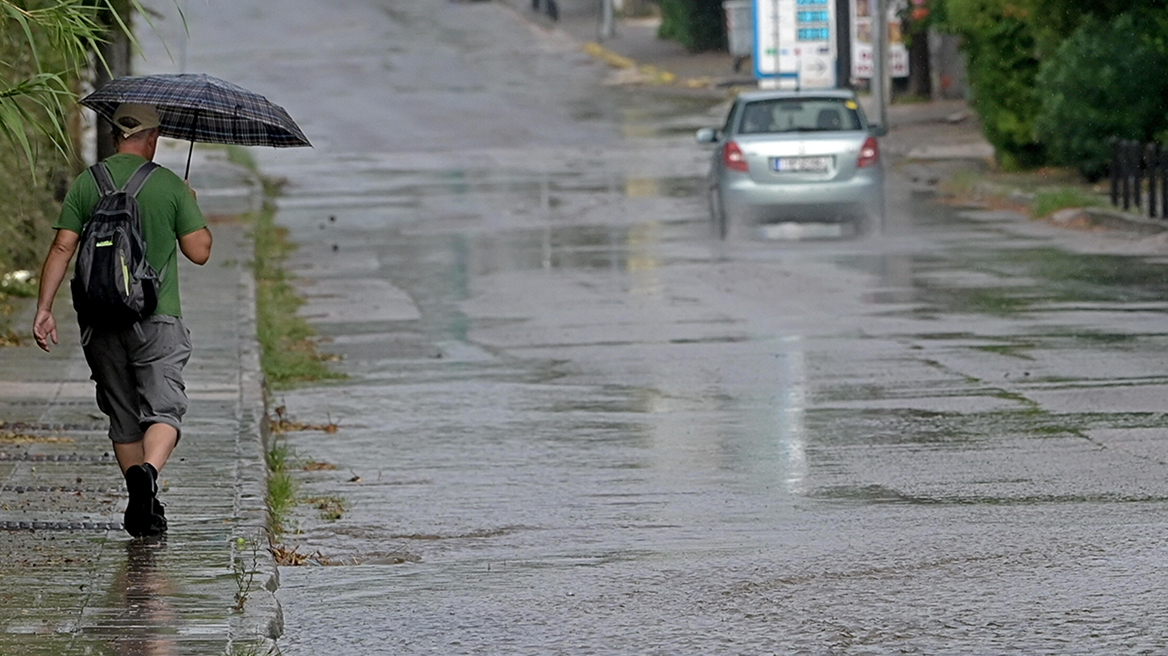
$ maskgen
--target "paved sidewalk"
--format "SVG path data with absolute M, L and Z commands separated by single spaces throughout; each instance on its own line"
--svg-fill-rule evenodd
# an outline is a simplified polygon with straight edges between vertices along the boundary
M 54 306 L 63 329 L 60 344 L 47 356 L 29 339 L 25 346 L 0 349 L 0 577 L 7 589 L 0 601 L 0 654 L 200 654 L 247 653 L 240 648 L 274 637 L 283 627 L 278 605 L 266 585 L 274 589 L 276 572 L 267 549 L 266 474 L 260 428 L 265 421 L 254 322 L 254 284 L 251 269 L 252 245 L 243 225 L 227 216 L 256 204 L 259 190 L 249 173 L 212 154 L 195 161 L 191 180 L 211 221 L 215 242 L 211 262 L 200 268 L 183 261 L 183 303 L 195 350 L 185 376 L 191 404 L 182 440 L 160 481 L 171 529 L 163 540 L 132 539 L 120 528 L 126 493 L 93 394 L 67 292 L 63 292 Z M 33 306 L 30 302 L 14 325 L 27 334 Z M 252 579 L 241 612 L 236 609 L 238 591 Z M 178 152 L 166 152 L 158 160 L 174 168 Z

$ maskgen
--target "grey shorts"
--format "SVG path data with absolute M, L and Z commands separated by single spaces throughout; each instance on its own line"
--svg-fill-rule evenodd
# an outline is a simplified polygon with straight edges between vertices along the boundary
M 181 432 L 181 420 L 189 405 L 181 372 L 191 356 L 190 335 L 180 318 L 156 315 L 141 322 L 135 327 L 119 331 L 93 331 L 83 349 L 96 385 L 96 398 L 99 409 L 110 418 L 109 438 L 116 443 L 134 443 L 140 441 L 150 424 L 161 423 L 171 425 Z

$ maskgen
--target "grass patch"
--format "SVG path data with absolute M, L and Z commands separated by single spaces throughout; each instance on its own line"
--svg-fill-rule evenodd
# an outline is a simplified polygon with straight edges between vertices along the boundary
M 273 207 L 266 207 L 255 217 L 253 233 L 255 244 L 254 271 L 257 283 L 257 336 L 262 348 L 261 363 L 269 385 L 273 389 L 287 389 L 298 384 L 343 378 L 343 375 L 331 371 L 324 363 L 325 357 L 318 352 L 314 330 L 308 322 L 295 314 L 304 301 L 295 291 L 282 264 L 294 247 L 287 238 L 287 231 L 275 224 Z
M 266 453 L 266 459 L 269 470 L 268 485 L 266 500 L 271 518 L 272 531 L 277 534 L 283 533 L 289 511 L 297 504 L 297 485 L 290 472 L 294 455 L 293 449 L 278 439 Z
M 296 505 L 296 483 L 288 472 L 272 472 L 269 477 L 268 484 L 267 503 L 270 513 L 273 533 L 280 534 L 284 532 L 289 511 Z
M 278 440 L 266 454 L 267 464 L 271 472 L 286 472 L 292 468 L 292 463 L 295 453 L 291 447 Z
M 1046 217 L 1062 209 L 1071 208 L 1096 207 L 1104 204 L 1103 199 L 1085 190 L 1070 187 L 1042 190 L 1038 191 L 1035 195 L 1032 207 L 1032 215 L 1038 218 Z

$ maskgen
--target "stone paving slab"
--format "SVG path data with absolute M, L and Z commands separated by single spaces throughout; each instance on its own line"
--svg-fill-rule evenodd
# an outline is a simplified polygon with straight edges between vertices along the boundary
M 274 594 L 277 570 L 267 549 L 266 472 L 262 432 L 265 420 L 254 319 L 254 282 L 251 271 L 252 243 L 243 223 L 221 217 L 249 209 L 255 197 L 239 189 L 256 187 L 249 173 L 212 156 L 200 155 L 192 169 L 192 185 L 213 184 L 213 259 L 204 267 L 184 263 L 181 272 L 185 320 L 192 333 L 194 354 L 185 374 L 191 400 L 183 438 L 160 480 L 171 528 L 163 540 L 133 539 L 120 528 L 126 501 L 124 485 L 95 402 L 67 293 L 56 302 L 62 342 L 51 354 L 43 354 L 33 343 L 0 351 L 0 573 L 8 593 L 0 597 L 0 654 L 199 654 L 261 653 L 282 630 L 282 618 Z M 31 303 L 15 326 L 26 333 L 31 320 Z M 236 595 L 250 578 L 251 585 L 240 612 Z

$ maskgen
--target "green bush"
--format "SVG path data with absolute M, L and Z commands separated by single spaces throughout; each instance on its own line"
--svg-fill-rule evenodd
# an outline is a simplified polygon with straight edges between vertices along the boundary
M 659 38 L 673 40 L 679 42 L 691 52 L 724 49 L 726 45 L 724 12 L 720 0 L 661 0 L 661 12 L 662 22 L 658 32 Z
M 1025 15 L 1009 11 L 994 11 L 992 7 L 978 19 L 976 29 L 965 31 L 968 77 L 973 90 L 973 106 L 980 116 L 986 138 L 994 147 L 998 162 L 1004 169 L 1011 170 L 1036 166 L 1044 162 L 1044 151 L 1034 132 L 1034 121 L 1040 110 L 1040 101 L 1035 86 L 1039 63 L 1035 53 L 1035 37 Z
M 1078 168 L 1089 179 L 1098 179 L 1106 173 L 1110 159 L 1108 140 L 1113 136 L 1144 141 L 1151 139 L 1166 126 L 1165 109 L 1168 105 L 1168 79 L 1165 75 L 1168 59 L 1157 45 L 1161 24 L 1151 17 L 1133 11 L 1108 22 L 1089 17 L 1042 65 L 1037 80 L 1042 109 L 1035 123 L 1036 134 L 1047 146 L 1052 163 Z

